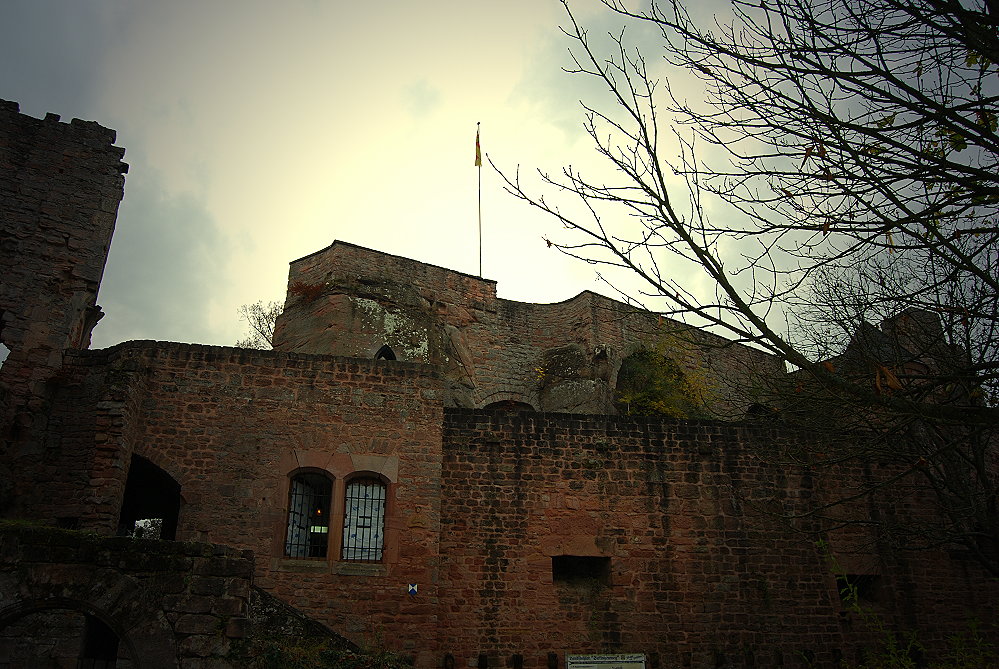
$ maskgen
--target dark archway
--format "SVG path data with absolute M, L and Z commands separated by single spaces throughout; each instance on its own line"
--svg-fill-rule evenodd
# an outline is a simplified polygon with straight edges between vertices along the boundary
M 393 350 L 386 344 L 381 347 L 375 354 L 375 360 L 396 360 L 397 358 Z
M 62 667 L 70 663 L 74 666 L 87 669 L 113 669 L 121 659 L 125 661 L 125 666 L 137 668 L 141 665 L 136 649 L 122 628 L 107 612 L 88 603 L 66 598 L 53 598 L 42 600 L 29 600 L 0 611 L 0 653 L 11 668 Z
M 82 650 L 80 657 L 80 664 L 85 667 L 88 663 L 96 669 L 102 667 L 114 667 L 119 655 L 120 638 L 111 627 L 98 617 L 85 614 L 85 620 Z
M 641 349 L 626 357 L 619 368 L 615 393 L 615 404 L 619 413 L 626 415 L 649 416 L 659 416 L 684 419 L 710 418 L 704 406 L 706 385 L 699 377 L 689 378 L 683 367 L 672 357 L 657 350 Z
M 181 502 L 180 485 L 167 472 L 141 456 L 132 455 L 129 471 L 124 493 L 118 531 L 119 535 L 132 535 L 136 533 L 138 521 L 152 521 L 139 526 L 146 532 L 145 538 L 172 540 L 176 538 L 177 527 Z M 159 533 L 154 531 L 159 524 Z
M 502 411 L 511 413 L 528 412 L 532 412 L 536 411 L 533 406 L 525 402 L 508 399 L 490 403 L 483 407 L 486 411 Z

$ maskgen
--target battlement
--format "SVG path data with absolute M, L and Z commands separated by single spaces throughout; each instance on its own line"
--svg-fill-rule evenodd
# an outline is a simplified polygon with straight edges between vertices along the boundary
M 58 133 L 63 141 L 74 141 L 98 149 L 107 149 L 109 158 L 107 165 L 120 174 L 128 173 L 128 165 L 121 161 L 125 153 L 125 148 L 113 146 L 117 138 L 117 134 L 115 130 L 102 126 L 95 121 L 90 121 L 74 118 L 69 122 L 62 122 L 59 114 L 47 113 L 42 120 L 20 113 L 20 105 L 16 102 L 0 99 L 0 125 L 18 124 L 20 131 L 30 130 L 33 125 L 38 132 L 43 130 L 47 133 Z

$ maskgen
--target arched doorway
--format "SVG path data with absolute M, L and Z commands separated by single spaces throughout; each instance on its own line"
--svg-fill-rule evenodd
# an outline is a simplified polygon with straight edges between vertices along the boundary
M 8 669 L 62 669 L 68 667 L 79 669 L 137 669 L 139 665 L 133 645 L 107 614 L 86 603 L 65 599 L 56 598 L 40 601 L 31 601 L 0 611 L 0 665 Z

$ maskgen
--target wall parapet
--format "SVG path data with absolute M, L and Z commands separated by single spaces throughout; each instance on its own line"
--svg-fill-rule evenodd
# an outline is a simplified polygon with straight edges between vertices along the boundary
M 351 372 L 370 372 L 385 376 L 440 378 L 440 372 L 435 366 L 417 362 L 370 360 L 342 356 L 255 349 L 149 340 L 131 340 L 103 349 L 69 350 L 65 351 L 66 363 L 87 367 L 92 367 L 123 362 L 129 360 L 150 360 L 198 361 L 210 363 L 254 364 L 263 366 L 316 369 L 334 369 Z

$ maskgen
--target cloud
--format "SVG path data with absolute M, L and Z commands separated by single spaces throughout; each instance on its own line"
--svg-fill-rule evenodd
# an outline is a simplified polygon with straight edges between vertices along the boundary
M 468 272 L 478 272 L 477 172 L 471 163 L 476 120 L 482 122 L 483 150 L 504 164 L 553 167 L 592 160 L 592 151 L 582 138 L 578 83 L 563 71 L 566 43 L 559 34 L 560 4 L 523 0 L 472 4 L 458 12 L 448 0 L 372 4 L 302 0 L 284 4 L 247 0 L 236 13 L 224 0 L 145 1 L 123 0 L 12 0 L 0 13 L 0 94 L 22 102 L 25 111 L 37 116 L 47 111 L 94 120 L 115 130 L 131 167 L 100 300 L 108 315 L 93 334 L 97 347 L 136 337 L 228 344 L 241 335 L 236 309 L 241 304 L 282 296 L 288 261 L 319 249 L 338 238 Z M 508 197 L 488 167 L 483 169 L 483 270 L 509 298 L 534 301 L 563 300 L 592 283 L 593 267 L 558 256 L 542 241 L 558 224 Z
M 95 0 L 69 3 L 59 0 L 15 0 L 5 3 L 0 12 L 0 81 L 2 85 L 2 95 L 21 104 L 22 112 L 39 117 L 50 111 L 68 117 L 91 118 L 99 102 L 94 83 L 100 76 L 99 69 L 105 55 L 129 21 L 132 13 L 127 5 L 111 0 Z
M 441 97 L 441 91 L 433 86 L 423 78 L 407 87 L 404 91 L 404 101 L 406 106 L 413 116 L 422 117 L 427 115 L 434 110 L 440 105 Z
M 112 244 L 99 301 L 106 315 L 94 332 L 94 347 L 104 347 L 124 340 L 149 339 L 225 344 L 230 342 L 215 341 L 210 315 L 212 304 L 224 292 L 230 279 L 226 273 L 227 242 L 202 201 L 189 193 L 173 194 L 162 190 L 154 172 L 146 167 L 127 179 L 126 196 L 119 210 L 118 224 Z

